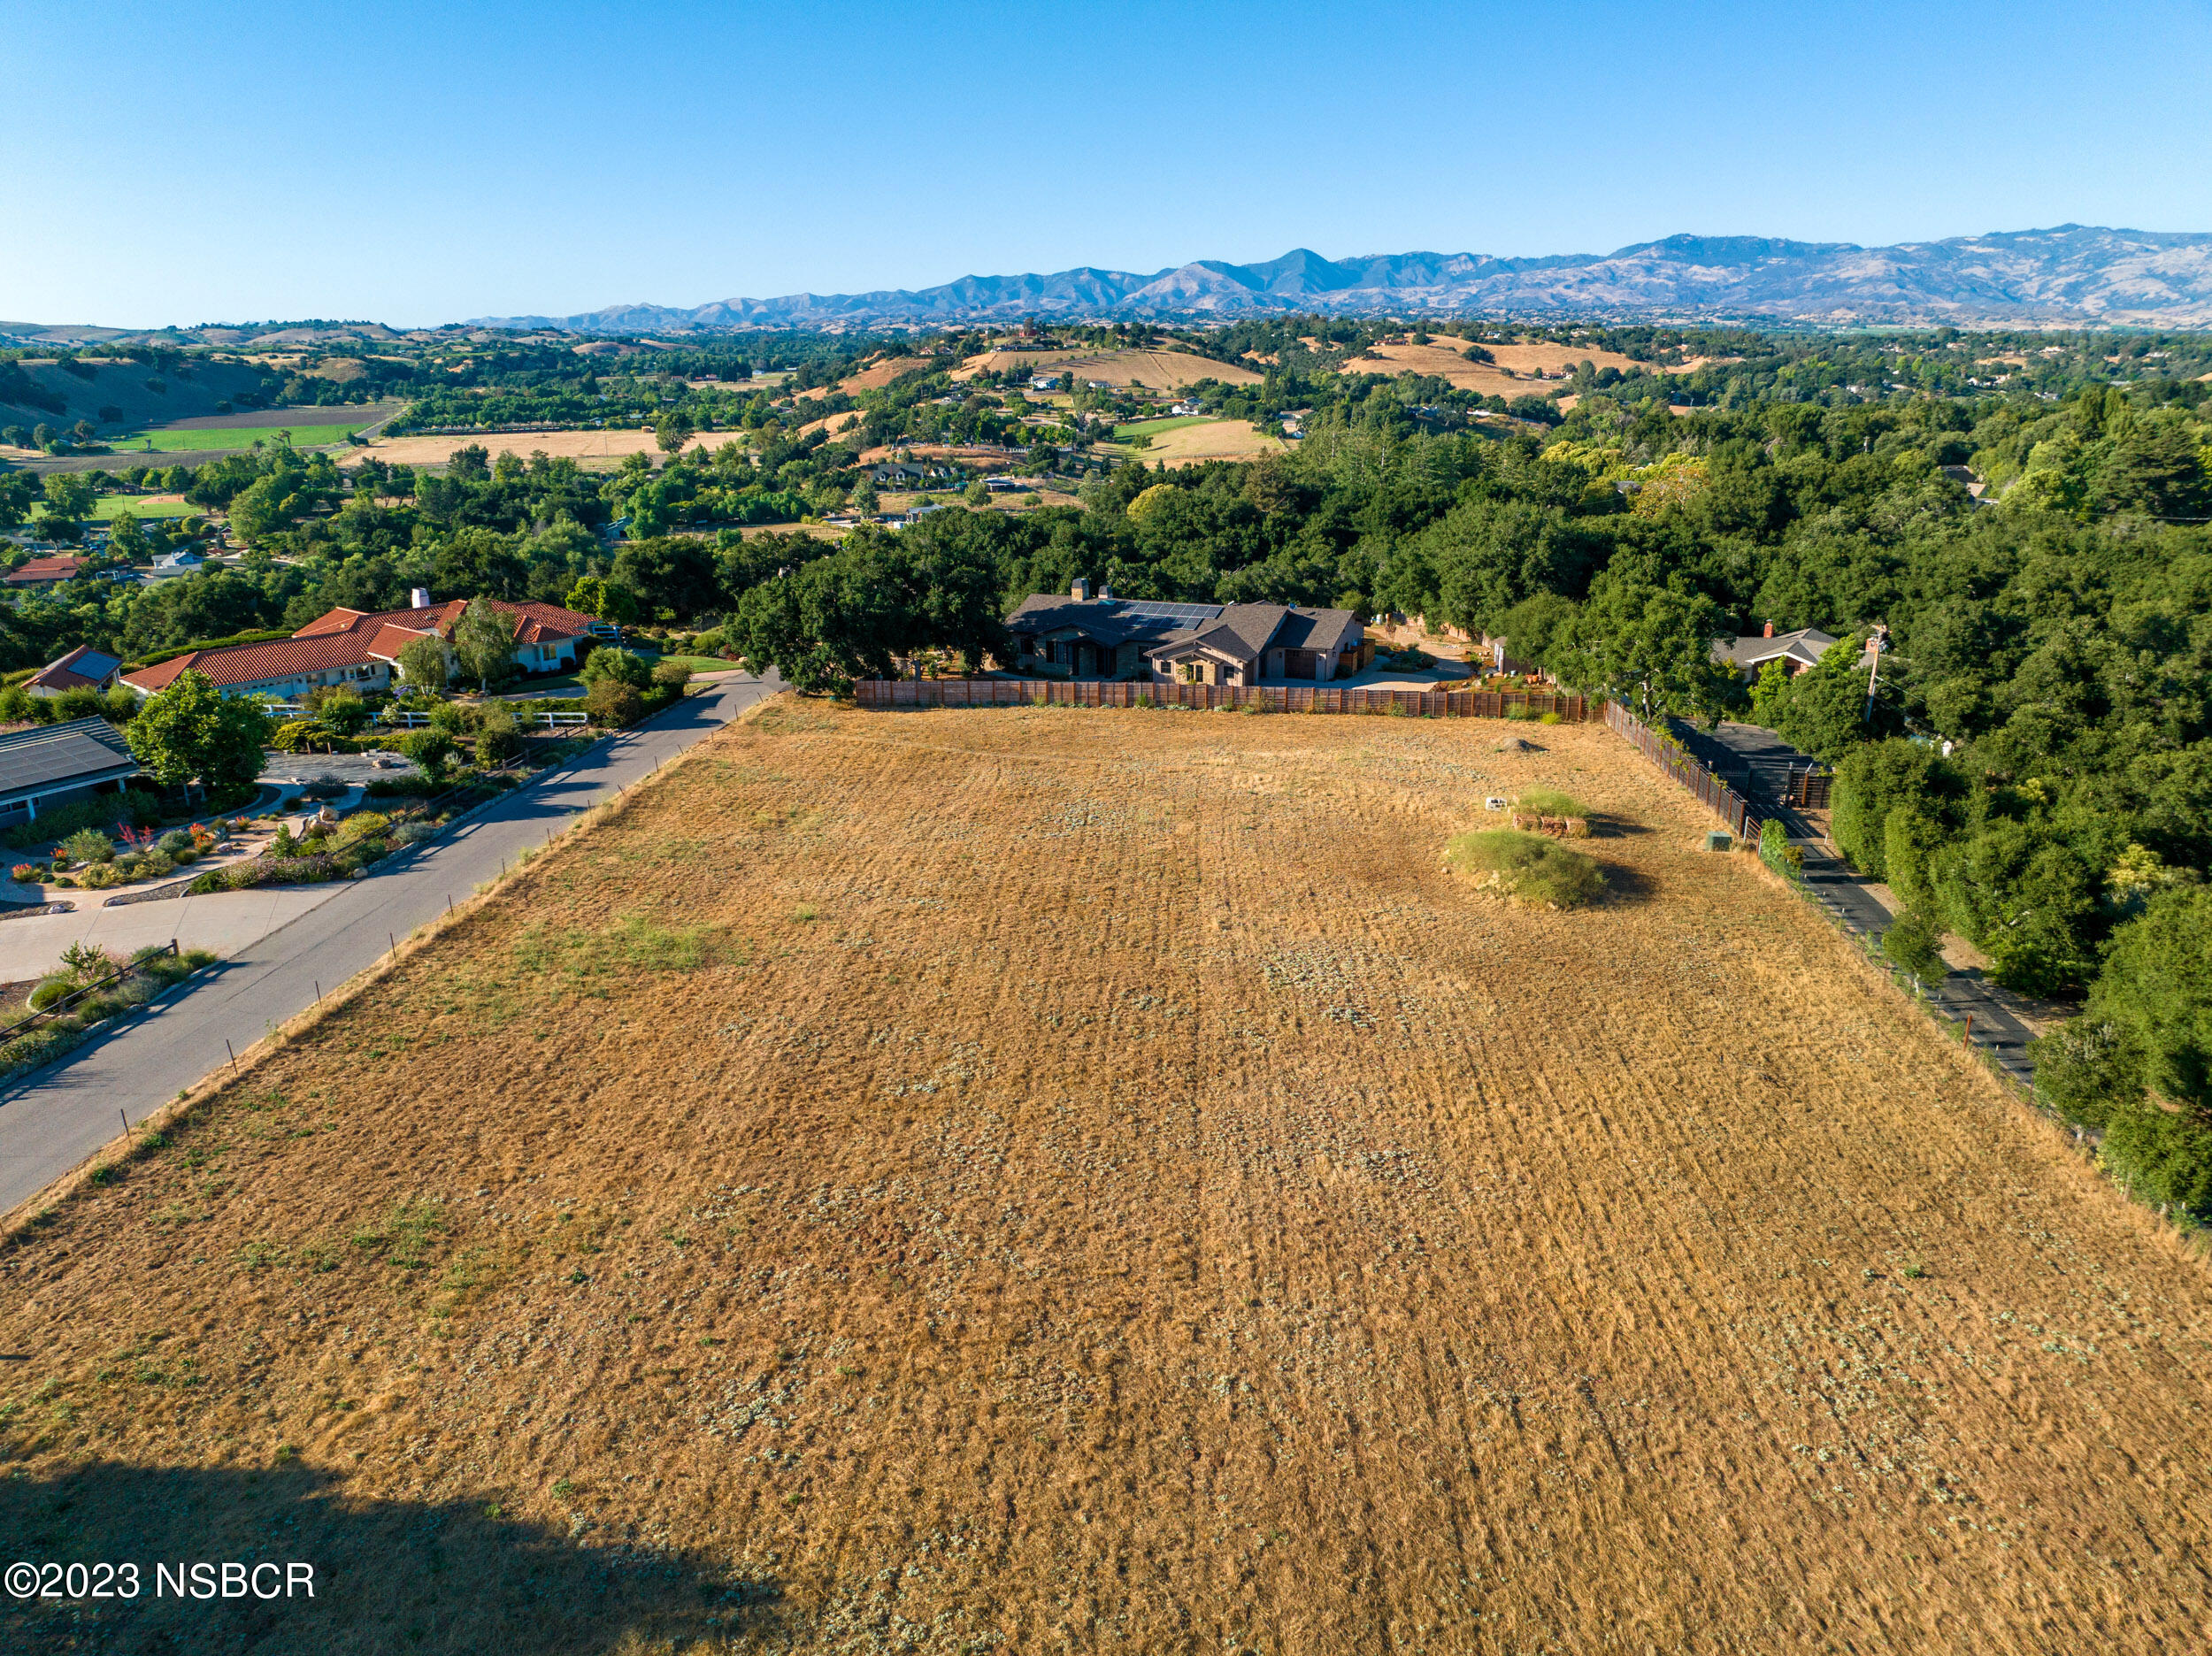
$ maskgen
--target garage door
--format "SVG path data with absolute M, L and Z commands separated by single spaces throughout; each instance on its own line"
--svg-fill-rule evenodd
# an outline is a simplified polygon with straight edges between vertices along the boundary
M 1284 654 L 1284 673 L 1288 678 L 1311 679 L 1317 677 L 1317 653 L 1310 650 L 1288 649 Z

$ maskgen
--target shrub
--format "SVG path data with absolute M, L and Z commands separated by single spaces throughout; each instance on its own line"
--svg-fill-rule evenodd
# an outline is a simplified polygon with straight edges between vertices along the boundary
M 1942 982 L 1948 971 L 1940 952 L 1941 932 L 1932 922 L 1918 913 L 1909 911 L 1896 918 L 1883 935 L 1882 947 L 1885 956 L 1918 983 L 1931 987 Z
M 641 656 L 621 647 L 607 646 L 594 650 L 579 675 L 580 681 L 595 688 L 603 684 L 618 684 L 641 692 L 653 680 L 651 672 Z
M 372 811 L 359 811 L 347 816 L 337 830 L 336 843 L 342 847 L 363 840 L 385 835 L 391 824 L 388 816 Z
M 2131 1031 L 2092 1012 L 2067 1021 L 2030 1044 L 2029 1054 L 2034 1065 L 2036 1091 L 2070 1121 L 2091 1127 L 2103 1127 L 2117 1111 L 2140 1103 L 2144 1086 L 2144 1055 Z
M 434 783 L 442 779 L 457 749 L 453 737 L 445 731 L 434 728 L 411 733 L 399 741 L 400 750 L 419 766 L 426 778 Z
M 380 799 L 408 797 L 425 797 L 441 791 L 440 786 L 421 774 L 373 780 L 365 785 L 364 793 L 366 797 Z
M 1555 790 L 1536 789 L 1525 791 L 1516 796 L 1516 803 L 1525 814 L 1561 817 L 1586 817 L 1592 814 L 1584 804 L 1567 794 Z
M 1569 909 L 1596 901 L 1604 893 L 1604 876 L 1593 860 L 1547 837 L 1510 829 L 1478 831 L 1455 837 L 1447 847 L 1446 865 L 1476 878 L 1480 884 L 1524 902 Z
M 645 711 L 644 702 L 637 689 L 626 683 L 611 679 L 603 679 L 593 684 L 585 700 L 585 709 L 594 724 L 612 728 L 626 728 L 636 723 Z M 595 653 L 593 659 L 597 661 L 600 653 Z
M 69 834 L 59 842 L 58 850 L 74 862 L 106 862 L 115 855 L 115 846 L 107 835 L 92 827 L 83 827 Z
M 2099 1155 L 2100 1164 L 2139 1197 L 2200 1220 L 2212 1219 L 2212 1123 L 2193 1112 L 2174 1112 L 2140 1104 L 2115 1114 L 2107 1128 Z
M 1776 872 L 1793 880 L 1802 878 L 1803 850 L 1790 844 L 1786 830 L 1778 819 L 1770 818 L 1762 823 L 1758 848 L 1761 860 Z
M 682 663 L 674 661 L 663 661 L 654 666 L 651 672 L 651 681 L 655 686 L 672 686 L 680 689 L 687 685 L 693 676 L 692 670 Z
M 45 864 L 27 862 L 14 865 L 12 870 L 12 878 L 19 882 L 30 882 L 42 879 L 49 871 Z
M 1562 723 L 1562 717 L 1557 711 L 1547 710 L 1538 716 L 1537 720 L 1540 724 L 1555 725 Z
M 501 768 L 514 762 L 523 752 L 524 740 L 511 711 L 503 704 L 495 703 L 484 709 L 474 743 L 477 763 L 487 768 Z
M 40 981 L 32 991 L 28 998 L 28 1004 L 34 1011 L 45 1010 L 58 1000 L 73 992 L 81 985 L 75 973 L 60 971 L 50 975 Z

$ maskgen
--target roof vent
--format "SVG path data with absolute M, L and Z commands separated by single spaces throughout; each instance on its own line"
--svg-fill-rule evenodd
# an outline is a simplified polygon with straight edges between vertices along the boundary
M 431 597 L 427 589 L 416 587 L 411 590 L 411 608 L 418 610 L 431 608 Z

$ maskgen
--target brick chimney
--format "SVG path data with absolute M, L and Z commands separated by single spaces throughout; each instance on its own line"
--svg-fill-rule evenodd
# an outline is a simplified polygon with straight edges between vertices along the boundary
M 1092 592 L 1090 581 L 1085 578 L 1077 578 L 1072 583 L 1071 588 L 1071 596 L 1079 601 L 1089 601 Z
M 1763 637 L 1770 639 L 1775 635 L 1775 628 L 1770 619 L 1764 624 Z

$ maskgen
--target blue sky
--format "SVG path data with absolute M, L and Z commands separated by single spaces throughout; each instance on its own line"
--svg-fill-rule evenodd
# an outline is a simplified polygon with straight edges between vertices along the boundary
M 1877 243 L 2072 222 L 2212 232 L 2212 12 L 2204 4 L 0 4 L 0 36 L 14 95 L 0 104 L 0 318 L 138 326 L 326 315 L 421 324 L 480 315 L 927 285 L 963 275 L 1094 265 L 1149 271 L 1200 257 L 1259 260 L 1302 244 L 1332 257 L 1417 249 L 1521 254 L 1603 250 L 1683 230 Z

